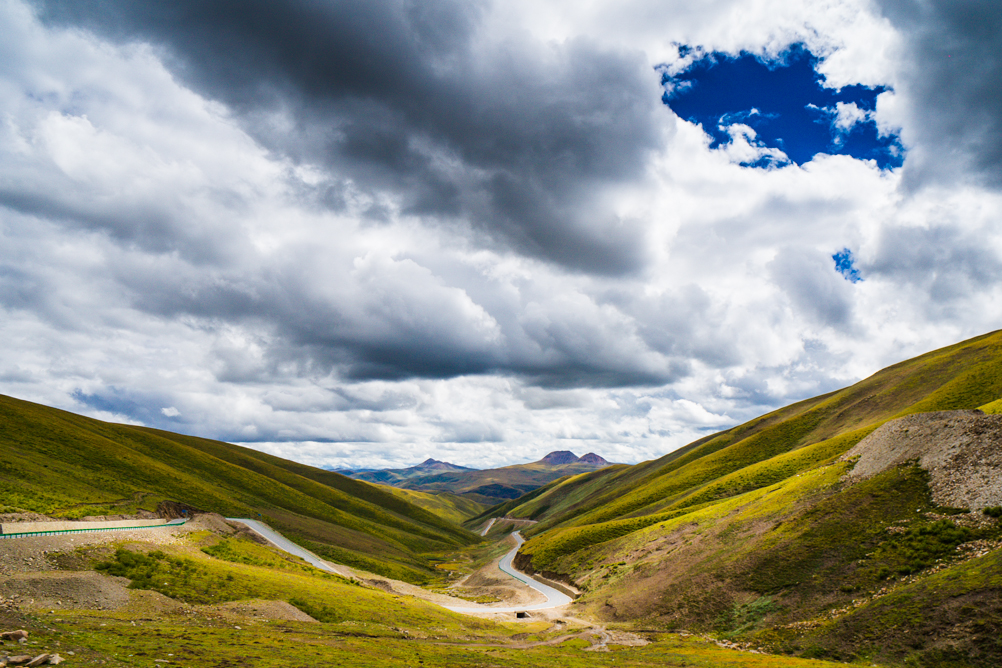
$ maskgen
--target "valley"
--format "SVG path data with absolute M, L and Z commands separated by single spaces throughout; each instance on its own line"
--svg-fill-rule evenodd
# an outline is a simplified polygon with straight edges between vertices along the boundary
M 353 472 L 347 470 L 345 474 L 356 479 L 401 489 L 430 492 L 438 496 L 445 495 L 456 503 L 464 503 L 472 510 L 472 504 L 481 504 L 481 510 L 503 501 L 520 497 L 554 480 L 571 475 L 602 469 L 612 465 L 599 455 L 591 453 L 579 457 L 570 451 L 554 451 L 535 462 L 492 469 L 471 469 L 431 459 L 406 469 Z
M 24 627 L 34 644 L 5 644 L 0 656 L 24 649 L 58 653 L 70 665 L 275 665 L 821 666 L 852 662 L 888 666 L 996 666 L 1002 657 L 1002 334 L 995 332 L 894 365 L 848 388 L 806 400 L 694 442 L 655 461 L 566 473 L 519 496 L 491 505 L 461 502 L 462 490 L 407 489 L 357 480 L 224 443 L 125 425 L 114 425 L 7 397 L 0 398 L 0 518 L 3 528 L 77 521 L 185 521 L 155 528 L 0 539 L 0 631 Z M 271 544 L 225 515 L 280 534 L 289 549 L 305 548 L 317 558 L 312 564 Z M 569 599 L 557 607 L 519 579 L 532 573 Z

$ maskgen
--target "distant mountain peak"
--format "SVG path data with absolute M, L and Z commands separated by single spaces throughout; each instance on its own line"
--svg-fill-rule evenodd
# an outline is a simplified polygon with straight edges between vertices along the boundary
M 471 470 L 471 469 L 443 461 L 437 460 L 433 458 L 429 458 L 421 463 L 409 469 L 410 470 L 431 470 L 456 471 Z
M 608 466 L 610 463 L 602 457 L 594 453 L 589 453 L 579 458 L 576 462 L 580 463 L 589 464 L 601 467 Z
M 578 461 L 578 457 L 573 452 L 567 451 L 555 451 L 548 454 L 539 461 L 542 463 L 553 465 L 563 465 L 576 463 Z

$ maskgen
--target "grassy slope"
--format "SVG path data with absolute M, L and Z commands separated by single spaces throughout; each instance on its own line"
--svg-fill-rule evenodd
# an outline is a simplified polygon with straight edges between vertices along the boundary
M 1002 334 L 995 332 L 891 366 L 846 389 L 794 404 L 723 432 L 701 440 L 663 458 L 621 471 L 586 493 L 576 492 L 577 500 L 567 503 L 572 487 L 549 491 L 552 499 L 539 496 L 532 499 L 533 506 L 511 508 L 513 516 L 531 512 L 533 508 L 545 505 L 552 509 L 536 516 L 542 523 L 532 531 L 538 535 L 550 527 L 594 524 L 619 518 L 658 513 L 674 501 L 728 475 L 787 452 L 841 436 L 840 447 L 847 449 L 886 420 L 916 412 L 979 407 L 1002 397 Z M 589 484 L 590 478 L 577 478 L 573 486 Z
M 974 605 L 979 613 L 944 612 L 928 605 L 930 600 L 999 600 L 1001 572 L 982 573 L 982 580 L 973 584 L 948 537 L 962 534 L 965 540 L 1002 538 L 999 525 L 972 535 L 936 522 L 923 472 L 905 467 L 848 488 L 839 481 L 847 465 L 835 460 L 883 421 L 909 413 L 990 406 L 1002 396 L 1002 334 L 992 333 L 892 366 L 847 389 L 793 405 L 698 442 L 679 453 L 634 467 L 571 478 L 509 505 L 506 513 L 543 520 L 525 533 L 532 536 L 518 557 L 523 565 L 570 579 L 587 591 L 581 602 L 595 614 L 610 619 L 649 619 L 650 623 L 715 631 L 744 638 L 766 633 L 776 647 L 840 658 L 877 658 L 894 662 L 907 658 L 936 666 L 936 657 L 963 658 L 957 665 L 996 665 L 1002 658 L 1002 644 L 974 645 L 962 639 L 962 623 L 978 624 L 981 632 L 1002 633 L 1002 609 Z M 886 587 L 916 587 L 924 593 L 911 608 L 913 615 L 893 624 L 878 623 L 879 601 L 834 616 L 839 622 L 793 631 L 786 627 L 822 618 Z M 954 579 L 937 573 L 937 587 L 909 585 L 902 580 L 929 577 L 930 553 L 958 574 Z M 902 632 L 909 632 L 912 644 L 899 641 Z
M 0 500 L 6 510 L 22 509 L 69 517 L 134 511 L 138 507 L 153 509 L 160 500 L 174 500 L 230 516 L 261 516 L 296 539 L 327 549 L 331 556 L 360 567 L 409 580 L 425 580 L 433 573 L 419 554 L 470 544 L 477 539 L 456 525 L 378 487 L 234 445 L 133 426 L 111 424 L 0 395 Z
M 468 497 L 447 493 L 431 493 L 388 486 L 384 486 L 386 491 L 457 525 L 465 522 L 472 517 L 477 516 L 485 510 L 485 505 Z
M 663 666 L 774 668 L 821 668 L 835 665 L 820 661 L 738 652 L 695 638 L 659 635 L 643 647 L 610 646 L 610 653 L 599 654 L 584 651 L 598 636 L 537 620 L 517 624 L 503 623 L 456 614 L 415 599 L 393 595 L 312 568 L 291 556 L 241 538 L 223 538 L 207 533 L 193 535 L 196 543 L 159 548 L 132 542 L 115 551 L 101 546 L 52 557 L 78 568 L 92 565 L 104 573 L 130 578 L 132 589 L 151 590 L 192 606 L 181 610 L 152 595 L 136 595 L 129 606 L 115 610 L 62 609 L 25 614 L 0 607 L 0 624 L 5 628 L 25 628 L 30 632 L 32 653 L 59 651 L 70 663 L 148 666 L 158 662 L 184 666 L 373 666 L 440 666 L 482 668 L 489 666 L 584 668 L 599 665 L 646 667 Z M 233 617 L 209 606 L 249 599 L 286 600 L 321 623 L 267 621 L 257 617 Z

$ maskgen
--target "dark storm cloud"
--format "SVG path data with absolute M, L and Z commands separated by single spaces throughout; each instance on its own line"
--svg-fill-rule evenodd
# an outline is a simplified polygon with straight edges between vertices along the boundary
M 997 187 L 1002 186 L 1002 59 L 1002 13 L 997 0 L 881 0 L 880 4 L 886 15 L 905 36 L 907 53 L 903 61 L 907 63 L 903 91 L 911 97 L 915 124 L 913 142 L 920 146 L 922 159 L 915 165 L 921 174 L 932 172 L 944 176 L 942 169 L 972 169 L 984 182 Z
M 163 318 L 193 316 L 205 322 L 243 323 L 270 332 L 261 358 L 239 348 L 218 348 L 212 351 L 212 369 L 218 380 L 236 383 L 255 383 L 277 378 L 292 371 L 297 375 L 324 376 L 333 372 L 348 380 L 440 378 L 501 372 L 515 373 L 535 385 L 554 388 L 659 385 L 687 375 L 690 370 L 682 350 L 665 351 L 671 358 L 656 357 L 642 337 L 631 340 L 630 329 L 617 320 L 610 324 L 581 306 L 576 309 L 554 307 L 518 323 L 511 313 L 498 313 L 503 326 L 473 304 L 463 291 L 435 283 L 407 263 L 382 263 L 369 272 L 345 277 L 342 292 L 335 300 L 310 296 L 309 276 L 266 271 L 251 279 L 219 275 L 185 274 L 168 265 L 142 274 L 124 266 L 118 280 L 129 286 L 135 307 Z M 348 396 L 339 408 L 358 407 Z M 671 318 L 680 319 L 686 316 L 677 310 Z
M 303 284 L 308 277 L 269 274 L 247 279 L 214 275 L 178 276 L 168 269 L 161 273 L 149 273 L 142 277 L 124 273 L 120 279 L 131 286 L 136 307 L 164 318 L 191 315 L 202 319 L 263 326 L 277 337 L 267 348 L 265 360 L 248 359 L 241 351 L 214 350 L 216 378 L 230 382 L 255 382 L 278 375 L 277 368 L 295 366 L 298 374 L 325 375 L 333 371 L 348 379 L 397 379 L 415 377 L 441 378 L 492 371 L 499 363 L 498 352 L 491 342 L 490 331 L 477 331 L 478 322 L 471 322 L 459 291 L 421 284 L 418 276 L 411 285 L 394 284 L 398 294 L 384 304 L 371 282 L 361 281 L 336 301 L 311 297 Z M 432 322 L 425 316 L 436 313 Z
M 264 1 L 92 2 L 52 0 L 39 3 L 43 19 L 52 23 L 78 25 L 113 39 L 148 41 L 165 49 L 173 71 L 190 85 L 236 110 L 257 139 L 284 154 L 325 165 L 337 178 L 349 177 L 371 191 L 389 191 L 398 199 L 402 211 L 437 221 L 458 220 L 473 226 L 483 240 L 583 271 L 617 275 L 635 270 L 644 262 L 643 240 L 611 212 L 596 206 L 596 190 L 635 178 L 644 170 L 646 153 L 661 144 L 661 122 L 667 113 L 658 100 L 656 75 L 639 53 L 609 52 L 584 39 L 544 45 L 519 36 L 493 42 L 477 35 L 485 4 L 449 0 L 357 2 Z M 275 113 L 292 116 L 292 129 L 274 121 Z

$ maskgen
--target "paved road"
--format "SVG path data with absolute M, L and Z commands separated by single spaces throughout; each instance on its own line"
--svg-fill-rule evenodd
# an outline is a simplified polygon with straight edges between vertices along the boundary
M 280 549 L 303 559 L 317 568 L 328 572 L 340 574 L 325 561 L 313 553 L 297 545 L 260 521 L 244 518 L 225 518 L 229 521 L 243 524 L 261 536 Z
M 562 592 L 539 582 L 514 568 L 512 561 L 520 546 L 525 542 L 517 530 L 511 534 L 516 541 L 516 546 L 499 561 L 499 569 L 544 595 L 548 599 L 544 602 L 528 605 L 496 607 L 488 605 L 472 604 L 464 606 L 442 606 L 454 612 L 467 613 L 506 613 L 542 610 L 562 606 L 569 603 L 573 600 Z M 229 521 L 242 523 L 280 549 L 300 557 L 320 569 L 334 573 L 338 572 L 329 564 L 316 555 L 292 542 L 263 523 L 255 520 L 244 518 L 225 518 Z
M 559 607 L 569 603 L 573 600 L 561 591 L 532 579 L 531 577 L 514 568 L 512 562 L 521 545 L 525 542 L 517 530 L 511 534 L 516 541 L 516 546 L 505 555 L 499 562 L 499 567 L 502 571 L 544 595 L 548 599 L 544 602 L 528 605 L 496 607 L 488 605 L 473 605 L 460 607 L 443 606 L 452 611 L 465 613 L 476 612 L 507 613 L 525 611 L 535 611 Z
M 489 522 L 480 533 L 480 536 L 485 536 L 493 525 L 497 520 L 497 518 L 491 518 Z

